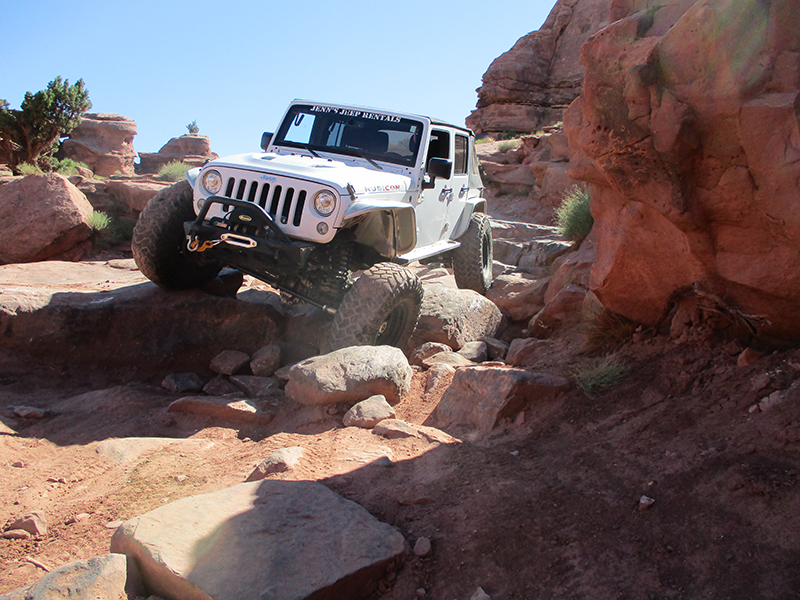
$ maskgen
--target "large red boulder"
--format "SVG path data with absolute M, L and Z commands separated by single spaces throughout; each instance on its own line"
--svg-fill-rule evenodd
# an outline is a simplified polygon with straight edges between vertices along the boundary
M 210 146 L 210 137 L 196 134 L 189 134 L 170 139 L 157 153 L 139 153 L 140 159 L 140 164 L 136 171 L 143 174 L 158 173 L 162 166 L 175 161 L 182 162 L 192 167 L 201 166 L 210 160 L 218 158 L 217 154 L 212 152 Z
M 74 254 L 89 237 L 92 231 L 88 223 L 93 210 L 85 195 L 60 174 L 28 176 L 0 186 L 0 264 L 31 262 L 54 258 L 80 258 L 82 253 Z
M 597 257 L 589 286 L 606 308 L 644 324 L 656 324 L 682 295 L 703 298 L 708 313 L 724 312 L 763 326 L 762 332 L 783 338 L 800 339 L 800 212 L 797 208 L 800 155 L 800 40 L 796 30 L 797 2 L 741 2 L 737 0 L 689 0 L 628 15 L 622 1 L 614 3 L 622 18 L 590 38 L 580 52 L 585 71 L 583 92 L 566 113 L 565 126 L 570 142 L 570 176 L 590 183 Z
M 136 121 L 118 114 L 98 113 L 88 113 L 82 117 L 80 125 L 71 132 L 68 139 L 63 142 L 58 156 L 62 158 L 69 158 L 85 164 L 97 175 L 107 177 L 117 174 L 132 176 L 134 172 L 134 161 L 136 154 L 133 145 L 133 139 L 137 132 Z

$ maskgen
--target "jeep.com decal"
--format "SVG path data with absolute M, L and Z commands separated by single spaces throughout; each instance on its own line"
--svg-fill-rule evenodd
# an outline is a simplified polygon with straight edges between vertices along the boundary
M 385 185 L 365 186 L 365 192 L 368 193 L 382 192 L 397 191 L 401 189 L 401 186 L 398 184 L 388 184 L 390 185 Z
M 327 113 L 332 113 L 338 115 L 349 117 L 354 117 L 380 121 L 384 121 L 397 123 L 401 123 L 401 118 L 396 116 L 370 112 L 361 111 L 352 109 L 316 105 L 311 107 L 310 112 Z

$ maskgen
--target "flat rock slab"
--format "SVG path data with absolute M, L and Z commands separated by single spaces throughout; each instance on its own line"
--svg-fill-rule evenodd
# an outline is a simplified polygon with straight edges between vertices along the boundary
M 135 461 L 140 455 L 150 452 L 160 450 L 168 446 L 177 445 L 182 449 L 186 448 L 203 449 L 213 447 L 214 442 L 210 441 L 152 437 L 148 438 L 142 437 L 131 437 L 129 438 L 110 439 L 99 443 L 96 448 L 97 454 L 114 462 L 121 463 L 127 463 Z
M 260 599 L 281 600 L 363 598 L 370 594 L 387 569 L 398 565 L 405 553 L 404 537 L 394 528 L 375 519 L 363 508 L 316 482 L 267 480 L 242 484 L 213 493 L 185 498 L 125 522 L 115 533 L 111 542 L 112 552 L 124 553 L 136 561 L 148 591 L 167 600 L 241 600 Z
M 0 328 L 4 334 L 0 342 L 0 359 L 21 362 L 46 360 L 50 364 L 77 368 L 89 365 L 105 370 L 126 369 L 136 364 L 139 374 L 158 374 L 205 369 L 219 352 L 231 348 L 252 352 L 276 340 L 282 318 L 270 305 L 260 302 L 267 293 L 248 301 L 213 296 L 200 290 L 167 292 L 146 280 L 137 269 L 132 259 L 124 260 L 71 263 L 58 261 L 0 266 Z
M 249 423 L 266 425 L 271 422 L 275 416 L 274 412 L 263 410 L 259 402 L 248 399 L 232 398 L 225 396 L 220 397 L 204 396 L 192 396 L 179 399 L 171 403 L 168 408 L 168 412 L 182 412 L 210 416 L 225 420 L 243 423 Z
M 444 444 L 459 443 L 458 439 L 436 428 L 408 423 L 404 421 L 396 419 L 385 419 L 378 423 L 373 429 L 373 433 L 389 439 L 398 439 L 412 437 L 423 439 L 431 443 L 440 443 Z
M 64 565 L 52 571 L 36 582 L 0 596 L 0 600 L 57 600 L 66 598 L 79 599 L 127 600 L 126 587 L 128 581 L 126 557 L 120 554 L 110 554 L 102 557 L 78 561 Z

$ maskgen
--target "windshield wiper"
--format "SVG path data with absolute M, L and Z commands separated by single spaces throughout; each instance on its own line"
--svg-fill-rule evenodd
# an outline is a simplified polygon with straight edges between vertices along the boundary
M 310 145 L 302 145 L 301 147 L 311 153 L 314 157 L 319 158 L 321 158 L 319 154 L 310 147 Z
M 369 162 L 373 166 L 380 170 L 384 170 L 377 162 L 361 153 L 359 150 L 353 149 L 349 149 L 346 151 L 352 154 Z

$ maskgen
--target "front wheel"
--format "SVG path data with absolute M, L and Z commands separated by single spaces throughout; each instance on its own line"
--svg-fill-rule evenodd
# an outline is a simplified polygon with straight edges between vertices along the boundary
M 457 286 L 462 289 L 471 289 L 485 296 L 492 283 L 493 250 L 491 224 L 487 215 L 483 213 L 476 213 L 472 216 L 467 230 L 459 240 L 462 245 L 453 252 L 453 264 L 454 274 Z
M 141 272 L 149 279 L 161 287 L 168 289 L 184 289 L 201 286 L 213 279 L 220 272 L 220 265 L 199 265 L 188 259 L 184 254 L 186 239 L 183 224 L 196 218 L 192 207 L 192 188 L 186 180 L 159 191 L 148 203 L 140 215 L 133 232 L 131 247 L 134 259 Z
M 411 337 L 418 319 L 423 295 L 422 284 L 417 276 L 403 267 L 390 263 L 379 263 L 363 273 L 348 291 L 331 324 L 327 340 L 322 349 L 324 353 L 352 346 L 375 345 L 386 345 L 403 347 Z

